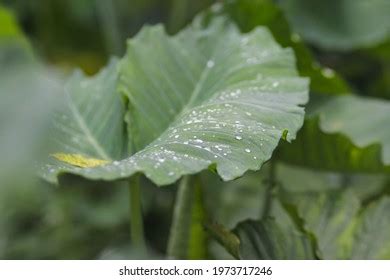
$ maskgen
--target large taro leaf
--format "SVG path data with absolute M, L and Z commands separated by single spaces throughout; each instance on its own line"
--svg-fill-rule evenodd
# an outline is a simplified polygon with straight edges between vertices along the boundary
M 84 77 L 82 73 L 78 72 L 74 73 L 65 86 L 63 102 L 65 104 L 53 115 L 51 145 L 50 149 L 53 153 L 48 163 L 42 169 L 40 173 L 43 178 L 49 181 L 53 181 L 57 180 L 49 175 L 60 169 L 63 164 L 54 158 L 65 160 L 77 166 L 94 166 L 111 161 L 123 157 L 125 142 L 124 125 L 124 107 L 120 97 L 116 90 L 118 74 L 118 64 L 114 59 L 108 67 L 92 78 Z M 65 165 L 64 168 L 69 166 Z
M 128 126 L 136 154 L 119 161 L 115 161 L 92 168 L 80 168 L 73 165 L 59 162 L 47 168 L 46 178 L 54 182 L 57 174 L 67 172 L 93 179 L 113 180 L 129 177 L 140 171 L 158 185 L 170 184 L 183 175 L 196 173 L 209 167 L 215 169 L 224 180 L 230 180 L 240 176 L 249 169 L 258 170 L 264 162 L 270 158 L 273 151 L 282 137 L 289 141 L 294 138 L 303 121 L 304 109 L 299 106 L 307 101 L 308 80 L 297 77 L 292 50 L 280 48 L 265 28 L 258 28 L 246 35 L 241 35 L 235 27 L 219 17 L 207 29 L 203 29 L 197 22 L 174 37 L 167 36 L 161 26 L 144 28 L 135 38 L 129 41 L 127 55 L 121 62 L 119 90 L 129 100 Z M 93 115 L 93 121 L 97 123 L 110 123 L 109 128 L 117 125 L 118 118 L 101 120 Z M 76 144 L 77 152 L 90 157 L 97 157 L 88 152 L 89 147 Z M 61 140 L 66 142 L 72 139 L 73 132 L 69 130 L 68 137 L 62 135 Z M 106 105 L 93 108 L 103 112 L 108 111 L 110 107 Z M 85 125 L 90 121 L 91 115 L 85 114 Z M 109 137 L 111 132 L 107 130 L 103 134 Z M 71 102 L 79 102 L 76 98 Z
M 373 0 L 369 1 L 363 0 L 330 0 L 326 1 L 318 0 L 282 0 L 281 4 L 289 20 L 294 28 L 303 35 L 306 40 L 325 48 L 339 50 L 344 50 L 375 45 L 387 39 L 390 35 L 390 23 L 389 19 L 390 7 L 390 2 L 386 0 Z
M 327 170 L 342 171 L 390 172 L 390 132 L 389 128 L 390 114 L 390 101 L 354 96 L 350 96 L 341 96 L 333 98 L 314 96 L 309 107 L 310 111 L 307 115 L 307 119 L 304 126 L 300 132 L 297 140 L 290 146 L 281 146 L 280 157 L 291 163 Z

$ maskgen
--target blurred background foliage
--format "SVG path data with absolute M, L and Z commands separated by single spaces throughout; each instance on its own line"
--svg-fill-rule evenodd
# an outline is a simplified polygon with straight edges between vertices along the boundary
M 111 55 L 121 56 L 125 53 L 126 39 L 136 34 L 144 24 L 164 23 L 169 33 L 175 34 L 199 12 L 209 7 L 215 2 L 224 2 L 226 11 L 245 33 L 258 25 L 267 25 L 280 45 L 293 47 L 299 59 L 298 64 L 301 74 L 312 78 L 312 91 L 339 94 L 352 90 L 359 95 L 390 99 L 390 50 L 388 6 L 384 1 L 376 0 L 382 8 L 354 11 L 354 15 L 349 15 L 351 1 L 257 0 L 224 1 L 202 0 L 39 0 L 35 1 L 15 0 L 1 0 L 0 4 L 8 9 L 0 11 L 0 94 L 10 91 L 16 93 L 10 98 L 0 97 L 0 155 L 0 259 L 80 259 L 141 258 L 130 246 L 128 231 L 128 192 L 120 183 L 102 184 L 69 179 L 59 187 L 50 186 L 34 178 L 31 171 L 37 152 L 44 149 L 48 126 L 45 118 L 57 107 L 52 92 L 61 93 L 61 81 L 75 68 L 80 68 L 88 74 L 93 74 L 106 64 Z M 359 205 L 368 205 L 379 197 L 390 194 L 389 178 L 385 175 L 349 174 L 277 165 L 282 194 L 293 193 L 296 197 L 350 190 Z M 271 195 L 265 193 L 267 165 L 262 170 L 223 185 L 215 175 L 202 174 L 203 185 L 210 185 L 204 198 L 209 217 L 231 228 L 245 218 L 255 218 L 262 215 L 265 201 Z M 175 194 L 177 186 L 158 188 L 143 180 L 143 196 L 146 236 L 154 258 L 163 258 L 166 250 Z M 32 74 L 27 66 L 21 71 L 19 67 L 7 67 L 11 58 L 25 56 L 39 71 Z M 212 243 L 207 258 L 230 258 L 221 248 Z M 327 258 L 340 258 L 339 252 L 328 244 L 322 244 Z M 362 26 L 360 20 L 371 23 L 362 31 L 354 25 Z M 338 20 L 346 25 L 342 28 L 332 25 Z M 39 131 L 29 132 L 30 127 L 40 127 Z M 27 99 L 24 93 L 27 87 L 30 95 Z M 368 36 L 374 29 L 376 33 L 372 38 Z M 217 10 L 214 5 L 211 14 Z M 346 40 L 340 43 L 340 36 Z M 301 205 L 307 200 L 301 198 Z M 10 10 L 16 20 L 9 15 Z M 322 31 L 323 26 L 330 27 Z M 313 225 L 313 231 L 319 230 Z
M 173 0 L 115 0 L 111 1 L 101 0 L 85 0 L 81 1 L 75 0 L 66 1 L 58 0 L 43 0 L 35 1 L 13 0 L 3 0 L 2 3 L 14 11 L 20 24 L 39 54 L 49 62 L 71 69 L 75 66 L 79 66 L 89 74 L 96 73 L 107 61 L 110 55 L 122 56 L 125 50 L 126 40 L 136 34 L 144 24 L 165 23 L 170 33 L 175 33 L 187 23 L 198 12 L 209 6 L 214 1 L 210 0 L 191 1 Z

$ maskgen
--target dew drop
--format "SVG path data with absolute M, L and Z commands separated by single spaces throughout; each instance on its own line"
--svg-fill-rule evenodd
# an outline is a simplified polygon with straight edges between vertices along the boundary
M 245 152 L 250 153 L 251 151 L 248 147 L 247 149 L 246 147 Z
M 175 173 L 171 171 L 171 172 L 168 173 L 168 176 L 174 176 L 175 174 Z
M 175 139 L 179 138 L 179 135 L 175 135 L 174 137 Z
M 335 76 L 335 72 L 332 69 L 328 68 L 323 68 L 321 71 L 322 75 L 327 78 L 329 78 L 329 79 L 334 77 Z
M 291 40 L 295 43 L 297 43 L 301 41 L 301 38 L 299 34 L 295 33 L 294 32 L 291 36 Z
M 234 137 L 236 138 L 234 139 L 241 140 L 242 140 L 242 137 L 238 135 Z
M 215 66 L 215 62 L 213 60 L 209 60 L 207 63 L 207 67 L 209 68 L 213 68 Z

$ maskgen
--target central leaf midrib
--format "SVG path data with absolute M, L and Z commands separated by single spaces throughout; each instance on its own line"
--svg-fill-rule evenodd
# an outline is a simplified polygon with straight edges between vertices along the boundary
M 206 80 L 207 76 L 212 68 L 208 67 L 208 61 L 212 61 L 215 63 L 213 59 L 216 51 L 218 49 L 217 46 L 219 46 L 220 42 L 222 38 L 225 38 L 225 36 L 220 36 L 218 40 L 214 46 L 214 47 L 209 58 L 205 57 L 205 61 L 204 66 L 198 80 L 198 83 L 196 83 L 193 90 L 189 96 L 190 96 L 189 100 L 172 120 L 170 124 L 165 130 L 166 131 L 171 125 L 172 124 L 176 123 L 186 112 L 188 110 L 192 108 L 194 102 L 199 95 L 200 92 L 203 87 L 204 81 Z M 162 132 L 160 136 L 163 134 Z
M 106 160 L 112 160 L 103 148 L 95 138 L 85 122 L 84 118 L 80 115 L 72 100 L 72 98 L 70 98 L 70 92 L 66 91 L 68 103 L 75 119 L 80 128 L 85 135 L 87 139 L 87 140 L 92 146 L 95 150 L 99 156 Z

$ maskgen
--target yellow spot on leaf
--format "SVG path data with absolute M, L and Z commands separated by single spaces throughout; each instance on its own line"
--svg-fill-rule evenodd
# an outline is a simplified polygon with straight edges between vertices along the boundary
M 57 154 L 52 154 L 53 157 L 60 161 L 79 167 L 86 168 L 95 167 L 109 163 L 109 161 L 105 160 L 97 159 L 93 158 L 89 158 L 79 154 L 71 154 L 55 153 Z

